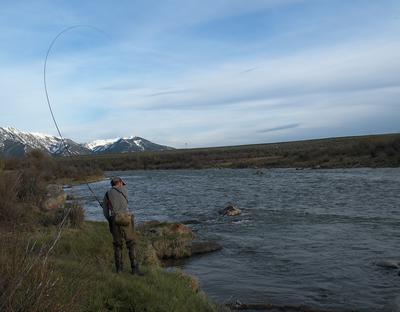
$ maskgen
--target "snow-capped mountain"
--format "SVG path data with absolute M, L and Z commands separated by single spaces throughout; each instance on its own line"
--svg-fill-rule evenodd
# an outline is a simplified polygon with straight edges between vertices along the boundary
M 137 152 L 144 151 L 150 151 L 171 150 L 171 147 L 161 145 L 153 143 L 147 140 L 140 137 L 136 137 L 120 138 L 104 140 L 97 140 L 84 145 L 88 148 L 92 150 L 94 154 L 117 153 Z
M 32 133 L 21 131 L 12 127 L 0 127 L 0 155 L 7 157 L 23 156 L 27 151 L 34 149 L 38 149 L 46 151 L 51 154 L 56 155 L 66 155 L 66 150 L 62 143 L 61 139 L 55 136 L 39 133 L 32 132 Z M 64 140 L 72 154 L 88 154 L 92 152 L 80 144 L 68 139 Z
M 67 152 L 60 138 L 55 136 L 39 133 L 21 131 L 12 127 L 0 127 L 0 156 L 5 157 L 18 157 L 23 155 L 30 150 L 35 149 L 39 149 L 47 152 L 53 155 L 66 155 Z M 95 154 L 116 153 L 121 153 L 143 151 L 155 151 L 171 149 L 170 147 L 159 145 L 139 137 L 131 137 L 127 138 L 120 138 L 104 140 L 98 140 L 85 144 L 81 144 L 68 139 L 64 139 L 70 152 L 75 155 Z
M 102 149 L 118 141 L 119 139 L 120 138 L 116 138 L 114 139 L 96 140 L 86 144 L 85 146 L 93 151 L 98 149 Z

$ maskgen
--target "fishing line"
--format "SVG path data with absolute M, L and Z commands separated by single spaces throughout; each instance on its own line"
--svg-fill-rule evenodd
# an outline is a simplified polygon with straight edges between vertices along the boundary
M 44 63 L 43 72 L 43 77 L 44 87 L 46 99 L 51 116 L 54 124 L 56 128 L 61 141 L 63 147 L 67 154 L 73 161 L 75 160 L 74 156 L 64 138 L 62 134 L 59 126 L 54 114 L 49 96 L 47 85 L 47 64 L 50 53 L 54 45 L 60 36 L 61 36 L 65 33 L 77 28 L 88 28 L 94 30 L 103 34 L 104 35 L 108 35 L 103 31 L 93 26 L 89 25 L 75 25 L 66 28 L 59 32 L 54 38 L 50 44 L 47 51 Z M 91 187 L 85 177 L 83 177 L 84 182 L 93 196 L 100 206 L 102 206 L 100 201 Z

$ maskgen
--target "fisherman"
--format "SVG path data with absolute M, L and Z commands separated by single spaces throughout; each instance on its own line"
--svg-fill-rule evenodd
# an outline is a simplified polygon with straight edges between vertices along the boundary
M 111 180 L 111 188 L 106 193 L 104 197 L 102 206 L 104 215 L 109 223 L 109 228 L 113 238 L 116 273 L 122 272 L 123 268 L 123 259 L 122 255 L 123 241 L 125 241 L 129 256 L 131 265 L 131 273 L 141 276 L 144 274 L 139 269 L 136 252 L 136 235 L 134 229 L 134 216 L 129 212 L 128 205 L 128 196 L 124 181 L 119 177 L 113 177 Z

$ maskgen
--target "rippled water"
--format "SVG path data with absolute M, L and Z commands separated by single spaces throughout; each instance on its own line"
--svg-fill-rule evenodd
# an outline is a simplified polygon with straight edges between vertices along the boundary
M 222 251 L 190 259 L 183 264 L 184 270 L 197 276 L 208 296 L 219 302 L 238 300 L 247 303 L 265 303 L 301 305 L 338 311 L 390 311 L 400 295 L 400 279 L 397 270 L 384 269 L 374 265 L 376 261 L 384 259 L 400 259 L 400 168 L 389 169 L 302 170 L 286 169 L 263 170 L 263 175 L 257 175 L 255 170 L 188 170 L 166 171 L 131 171 L 108 173 L 121 175 L 125 180 L 131 196 L 130 206 L 135 212 L 137 221 L 152 220 L 199 220 L 199 224 L 190 225 L 199 237 L 218 240 L 224 247 Z M 84 186 L 78 186 L 70 190 L 85 200 L 88 219 L 102 220 L 101 209 L 97 207 Z M 219 216 L 217 211 L 232 201 L 242 209 L 242 215 L 232 218 Z M 101 198 L 108 185 L 106 181 L 91 184 Z

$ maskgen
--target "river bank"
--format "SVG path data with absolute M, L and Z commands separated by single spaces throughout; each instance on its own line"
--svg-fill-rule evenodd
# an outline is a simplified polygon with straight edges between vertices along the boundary
M 184 149 L 156 152 L 143 152 L 81 156 L 75 157 L 75 162 L 82 166 L 96 166 L 104 171 L 123 170 L 189 169 L 230 168 L 352 168 L 369 167 L 373 168 L 388 167 L 400 167 L 400 133 L 396 134 L 388 134 L 352 137 L 345 137 L 263 144 L 205 148 Z M 63 158 L 58 161 L 69 161 Z
M 108 179 L 105 174 L 101 174 L 91 175 L 86 177 L 74 178 L 65 178 L 57 179 L 55 182 L 56 184 L 63 185 L 64 188 L 67 188 L 71 186 L 83 184 L 87 183 L 91 183 L 98 182 L 103 180 Z
M 112 239 L 106 223 L 85 221 L 80 229 L 67 229 L 63 232 L 62 237 L 55 248 L 51 260 L 58 279 L 62 280 L 63 285 L 76 285 L 68 292 L 76 298 L 76 311 L 211 311 L 222 311 L 223 309 L 210 302 L 201 290 L 196 279 L 182 272 L 167 272 L 160 267 L 157 255 L 150 249 L 148 236 L 144 236 L 142 231 L 138 251 L 145 277 L 132 276 L 129 271 L 129 260 L 126 253 L 124 258 L 125 270 L 122 274 L 114 274 Z M 37 234 L 36 239 L 42 243 L 50 242 L 53 237 L 51 231 L 45 231 Z
M 210 301 L 200 289 L 196 279 L 180 271 L 167 272 L 161 268 L 161 258 L 169 256 L 188 256 L 193 253 L 192 236 L 186 228 L 172 224 L 154 224 L 145 226 L 140 230 L 139 253 L 142 270 L 146 273 L 144 277 L 132 276 L 127 269 L 121 274 L 114 273 L 112 237 L 105 222 L 84 221 L 84 211 L 78 200 L 66 200 L 67 196 L 57 181 L 65 181 L 69 184 L 80 179 L 90 180 L 98 170 L 92 166 L 82 167 L 80 171 L 69 164 L 56 163 L 54 159 L 35 150 L 11 170 L 0 170 L 0 310 L 5 312 L 18 311 L 24 312 L 133 311 L 220 311 L 225 309 Z M 182 228 L 185 233 L 173 232 Z M 97 182 L 109 185 L 108 181 Z M 163 229 L 160 234 L 155 228 Z
M 29 231 L 10 229 L 0 231 L 1 246 L 0 261 L 2 269 L 0 271 L 2 279 L 0 285 L 2 292 L 0 304 L 3 311 L 14 311 L 14 307 L 19 307 L 19 311 L 133 311 L 183 311 L 206 311 L 215 312 L 229 310 L 211 302 L 201 290 L 197 279 L 181 271 L 168 272 L 162 268 L 161 261 L 164 256 L 173 257 L 190 256 L 183 243 L 190 234 L 169 233 L 155 240 L 151 237 L 154 227 L 148 227 L 139 232 L 138 254 L 144 276 L 133 276 L 130 272 L 130 262 L 124 249 L 124 271 L 117 275 L 114 268 L 112 240 L 107 223 L 86 221 L 78 227 L 72 227 L 67 224 L 63 226 L 32 226 Z M 157 248 L 153 248 L 152 242 L 158 241 Z M 30 306 L 35 301 L 36 307 Z M 7 287 L 2 283 L 7 282 Z

